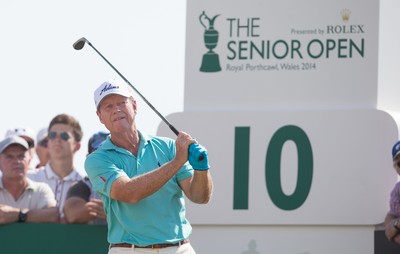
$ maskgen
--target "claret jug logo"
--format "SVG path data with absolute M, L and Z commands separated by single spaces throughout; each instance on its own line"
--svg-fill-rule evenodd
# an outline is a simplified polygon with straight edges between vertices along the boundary
M 205 46 L 209 51 L 203 55 L 202 61 L 200 69 L 201 72 L 217 72 L 221 71 L 220 63 L 218 54 L 217 54 L 212 50 L 217 46 L 219 34 L 218 31 L 214 29 L 214 25 L 215 21 L 219 14 L 211 18 L 206 15 L 205 11 L 199 16 L 200 24 L 205 28 L 204 35 L 204 40 Z

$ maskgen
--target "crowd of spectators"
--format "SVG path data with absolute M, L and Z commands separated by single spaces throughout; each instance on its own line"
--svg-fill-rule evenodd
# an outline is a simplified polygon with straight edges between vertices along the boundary
M 36 133 L 28 126 L 12 128 L 8 130 L 0 141 L 0 224 L 34 222 L 55 223 L 92 224 L 106 224 L 103 203 L 92 189 L 91 183 L 86 176 L 81 174 L 74 164 L 74 154 L 80 150 L 83 133 L 79 121 L 69 114 L 59 114 L 54 117 L 47 126 L 42 128 Z M 88 143 L 88 155 L 102 145 L 109 134 L 105 132 L 97 132 L 92 135 Z

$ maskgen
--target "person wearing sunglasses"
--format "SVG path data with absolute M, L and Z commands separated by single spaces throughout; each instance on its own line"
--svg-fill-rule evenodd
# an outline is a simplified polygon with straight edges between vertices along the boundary
M 93 189 L 88 177 L 85 177 L 84 179 L 76 182 L 69 188 L 64 206 L 64 212 L 67 223 L 74 224 L 106 224 L 105 215 L 103 204 L 101 199 Z M 93 134 L 90 138 L 88 142 L 88 155 L 96 150 L 104 143 L 107 138 L 109 134 L 108 132 L 100 131 Z
M 124 253 L 168 253 L 172 254 L 195 253 L 189 241 L 189 236 L 192 232 L 192 228 L 186 217 L 185 196 L 194 203 L 205 204 L 210 201 L 212 190 L 212 182 L 207 150 L 199 144 L 188 134 L 181 131 L 175 140 L 170 138 L 148 135 L 137 129 L 135 118 L 138 110 L 137 103 L 133 96 L 132 89 L 124 82 L 120 80 L 111 80 L 103 83 L 94 92 L 94 97 L 97 115 L 100 121 L 110 133 L 105 142 L 95 151 L 88 156 L 85 161 L 85 169 L 94 189 L 100 196 L 105 207 L 108 228 L 109 254 Z M 204 156 L 202 160 L 197 159 L 201 152 Z
M 389 206 L 390 208 L 385 218 L 384 225 L 385 223 L 385 233 L 388 239 L 397 243 L 400 244 L 400 186 L 400 182 L 397 182 L 391 192 Z M 397 174 L 400 175 L 400 141 L 397 141 L 392 148 L 392 152 L 393 166 Z
M 84 178 L 75 168 L 74 163 L 74 156 L 81 146 L 81 141 L 83 134 L 80 124 L 73 116 L 66 114 L 59 114 L 52 119 L 48 127 L 47 143 L 47 147 L 49 155 L 49 160 L 46 166 L 28 174 L 29 178 L 35 181 L 44 182 L 48 184 L 53 191 L 56 198 L 60 214 L 60 222 L 65 223 L 63 208 L 68 190 L 73 183 Z

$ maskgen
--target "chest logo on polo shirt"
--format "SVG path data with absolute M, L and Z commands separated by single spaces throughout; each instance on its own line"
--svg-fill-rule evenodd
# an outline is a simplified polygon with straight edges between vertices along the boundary
M 101 180 L 104 182 L 106 182 L 106 179 L 104 177 L 100 176 Z

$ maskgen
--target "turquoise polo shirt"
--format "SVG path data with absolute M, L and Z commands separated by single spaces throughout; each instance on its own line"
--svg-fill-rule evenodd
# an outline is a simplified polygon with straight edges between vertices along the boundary
M 183 194 L 178 182 L 192 176 L 194 172 L 189 163 L 185 164 L 174 177 L 169 180 L 162 188 L 150 196 L 136 203 L 127 203 L 116 200 L 110 198 L 111 186 L 116 179 L 123 176 L 131 178 L 151 171 L 172 160 L 176 152 L 174 139 L 146 135 L 139 132 L 140 138 L 140 144 L 137 157 L 127 150 L 114 145 L 109 136 L 101 147 L 87 157 L 85 161 L 85 169 L 94 189 L 102 199 L 107 218 L 108 228 L 108 243 L 129 243 L 140 246 L 144 246 L 159 243 L 176 243 L 190 236 L 192 228 L 185 215 L 185 202 Z

